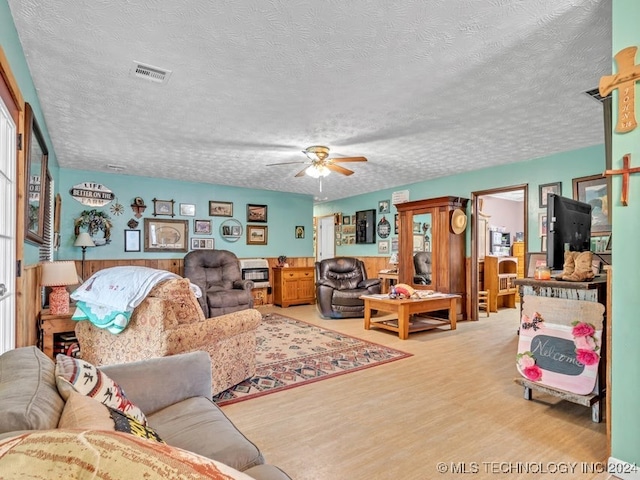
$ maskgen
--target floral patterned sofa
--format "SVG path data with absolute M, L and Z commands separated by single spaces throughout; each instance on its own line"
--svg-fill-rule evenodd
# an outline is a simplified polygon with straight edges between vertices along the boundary
M 83 359 L 97 366 L 123 363 L 201 350 L 209 353 L 212 364 L 212 387 L 214 396 L 250 377 L 255 373 L 256 351 L 256 330 L 262 319 L 261 313 L 254 309 L 247 309 L 207 319 L 190 287 L 189 279 L 179 278 L 158 283 L 134 310 L 128 325 L 121 333 L 115 335 L 94 325 L 89 321 L 79 321 L 75 329 Z

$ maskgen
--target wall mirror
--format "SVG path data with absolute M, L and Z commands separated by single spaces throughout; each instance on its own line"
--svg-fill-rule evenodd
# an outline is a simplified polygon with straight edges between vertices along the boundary
M 48 151 L 41 132 L 31 107 L 27 102 L 25 114 L 25 136 L 24 140 L 25 162 L 25 236 L 27 241 L 39 245 L 44 244 L 44 228 L 46 201 L 46 192 L 45 183 L 47 176 L 47 167 Z
M 413 256 L 413 283 L 420 285 L 431 285 L 432 281 L 432 263 L 431 254 L 432 248 L 431 235 L 432 217 L 431 213 L 423 213 L 412 216 L 412 244 L 413 248 L 412 252 Z

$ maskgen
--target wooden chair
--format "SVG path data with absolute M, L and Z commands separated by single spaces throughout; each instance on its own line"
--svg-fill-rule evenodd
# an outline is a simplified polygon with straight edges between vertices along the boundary
M 486 312 L 488 318 L 490 315 L 489 301 L 490 295 L 490 291 L 488 290 L 481 290 L 483 291 L 478 291 L 478 308 L 480 309 L 484 309 Z

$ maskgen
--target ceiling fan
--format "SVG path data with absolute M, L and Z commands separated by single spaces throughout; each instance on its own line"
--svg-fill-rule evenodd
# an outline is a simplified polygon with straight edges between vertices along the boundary
M 311 146 L 301 151 L 306 155 L 310 161 L 305 161 L 285 162 L 269 164 L 267 166 L 291 164 L 309 164 L 305 168 L 296 174 L 295 177 L 300 177 L 306 174 L 315 178 L 325 177 L 331 173 L 331 171 L 349 176 L 353 174 L 353 171 L 339 165 L 336 163 L 357 162 L 367 162 L 366 158 L 362 156 L 354 157 L 343 157 L 329 158 L 329 148 L 325 146 Z

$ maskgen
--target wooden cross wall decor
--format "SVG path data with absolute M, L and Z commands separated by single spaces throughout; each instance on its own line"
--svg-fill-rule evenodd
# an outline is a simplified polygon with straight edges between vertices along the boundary
M 622 181 L 621 202 L 624 207 L 628 205 L 629 174 L 636 173 L 640 173 L 640 167 L 630 168 L 630 162 L 631 154 L 625 154 L 623 157 L 623 168 L 616 170 L 606 170 L 603 175 L 607 176 L 616 175 L 623 175 Z
M 622 49 L 614 56 L 618 69 L 618 73 L 613 75 L 601 77 L 599 84 L 599 92 L 600 96 L 605 97 L 611 93 L 614 89 L 618 89 L 618 119 L 615 131 L 619 133 L 626 133 L 636 128 L 637 124 L 635 116 L 635 82 L 640 80 L 640 65 L 634 64 L 637 47 L 633 46 Z

